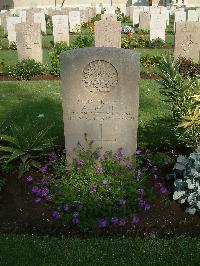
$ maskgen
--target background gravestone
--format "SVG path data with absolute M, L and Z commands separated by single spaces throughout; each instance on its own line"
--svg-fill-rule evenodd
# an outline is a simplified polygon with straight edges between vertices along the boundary
M 192 59 L 194 62 L 198 63 L 200 58 L 200 23 L 198 22 L 178 22 L 176 23 L 175 42 L 174 57 L 175 61 L 178 57 L 184 57 L 188 59 Z
M 76 26 L 81 24 L 81 18 L 80 11 L 69 11 L 69 18 L 70 32 L 76 32 L 75 27 L 76 29 Z
M 112 47 L 121 48 L 121 22 L 116 20 L 115 17 L 114 18 L 112 14 L 111 17 L 106 17 L 105 19 L 98 21 L 95 22 L 95 47 Z
M 162 39 L 165 43 L 165 37 L 166 23 L 166 19 L 163 15 L 159 14 L 155 14 L 151 16 L 150 23 L 150 40 L 154 40 L 158 38 Z
M 40 25 L 35 23 L 31 24 L 23 23 L 19 23 L 21 24 L 16 24 L 15 29 L 16 27 L 16 38 L 17 46 L 18 60 L 29 59 L 34 59 L 35 61 L 42 62 L 43 60 L 42 45 L 42 41 Z
M 139 28 L 145 30 L 150 30 L 150 13 L 148 12 L 140 12 L 139 23 Z
M 7 24 L 8 38 L 9 44 L 14 43 L 16 43 L 16 32 L 15 28 L 16 24 L 21 23 L 22 21 L 21 17 L 14 16 L 12 17 L 7 17 Z
M 62 94 L 62 99 L 65 139 L 65 145 L 70 154 L 79 141 L 84 147 L 84 134 L 86 133 L 89 140 L 94 140 L 94 147 L 102 147 L 104 151 L 109 150 L 116 152 L 119 147 L 124 147 L 127 154 L 132 154 L 136 151 L 137 143 L 138 111 L 139 103 L 139 90 L 138 86 L 140 73 L 140 60 L 139 55 L 129 50 L 113 48 L 98 48 L 92 47 L 73 50 L 61 54 L 61 72 Z
M 68 16 L 66 15 L 54 15 L 56 16 L 52 16 L 53 28 L 54 43 L 64 42 L 68 44 L 69 44 L 69 29 Z

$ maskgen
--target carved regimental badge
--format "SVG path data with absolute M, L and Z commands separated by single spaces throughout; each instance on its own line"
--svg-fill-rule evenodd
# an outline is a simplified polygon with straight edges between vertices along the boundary
M 83 86 L 93 93 L 104 92 L 108 92 L 118 84 L 118 75 L 117 71 L 113 65 L 106 61 L 102 60 L 91 61 L 84 69 L 83 72 L 82 82 Z

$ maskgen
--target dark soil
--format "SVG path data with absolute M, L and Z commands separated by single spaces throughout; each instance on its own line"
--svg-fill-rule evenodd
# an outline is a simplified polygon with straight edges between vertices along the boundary
M 31 80 L 60 80 L 60 78 L 49 74 L 50 75 L 42 75 L 33 77 Z M 159 74 L 157 73 L 151 73 L 141 72 L 141 79 L 155 79 L 159 78 Z M 0 82 L 3 81 L 16 81 L 16 79 L 8 75 L 6 75 L 0 74 Z
M 133 237 L 138 236 L 142 237 L 148 235 L 154 236 L 169 237 L 177 236 L 181 235 L 194 236 L 200 235 L 200 218 L 198 214 L 192 215 L 186 214 L 182 205 L 179 204 L 172 200 L 173 190 L 173 181 L 168 181 L 164 178 L 166 174 L 171 172 L 173 166 L 171 165 L 166 168 L 161 181 L 168 189 L 170 192 L 162 195 L 157 192 L 155 199 L 151 202 L 152 208 L 140 214 L 141 220 L 140 224 L 136 225 L 127 224 L 124 226 L 114 226 L 104 229 L 98 229 L 86 233 L 80 232 L 74 227 L 73 228 L 63 224 L 60 220 L 53 220 L 50 215 L 52 210 L 43 203 L 37 204 L 34 202 L 34 198 L 31 192 L 31 185 L 27 183 L 24 179 L 17 179 L 17 172 L 7 177 L 7 185 L 3 192 L 0 195 L 0 233 L 19 233 L 26 234 L 49 235 L 77 235 L 82 237 L 89 236 L 101 236 L 124 235 Z M 152 186 L 154 185 L 153 181 L 150 181 Z

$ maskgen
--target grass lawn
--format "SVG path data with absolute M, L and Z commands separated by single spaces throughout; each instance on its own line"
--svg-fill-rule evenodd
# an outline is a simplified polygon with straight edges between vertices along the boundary
M 162 265 L 166 266 L 169 265 L 178 266 L 199 265 L 200 255 L 198 251 L 200 247 L 200 243 L 199 238 L 184 237 L 180 237 L 168 240 L 167 239 L 149 238 L 142 239 L 140 238 L 117 238 L 119 237 L 97 239 L 93 238 L 89 239 L 69 238 L 61 237 L 57 238 L 51 237 L 22 236 L 10 235 L 0 235 L 0 265 L 45 265 L 49 266 L 60 265 L 142 265 Z
M 0 119 L 9 121 L 13 120 L 20 124 L 24 122 L 25 116 L 29 116 L 32 119 L 40 114 L 44 114 L 44 118 L 42 123 L 50 124 L 54 122 L 56 127 L 52 131 L 52 135 L 58 137 L 58 143 L 63 143 L 64 138 L 63 133 L 62 110 L 60 96 L 60 81 L 31 81 L 27 82 L 23 82 L 0 82 Z M 161 101 L 161 97 L 159 93 L 159 86 L 156 81 L 148 80 L 141 80 L 140 85 L 139 133 L 138 145 L 140 146 L 150 146 L 148 147 L 156 146 L 160 147 L 166 144 L 171 145 L 176 145 L 174 137 L 169 127 L 167 126 L 166 121 L 170 119 L 169 111 L 167 104 Z

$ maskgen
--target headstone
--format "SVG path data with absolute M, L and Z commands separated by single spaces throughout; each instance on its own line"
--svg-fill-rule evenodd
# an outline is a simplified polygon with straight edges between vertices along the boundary
M 68 16 L 66 15 L 54 15 L 56 16 L 52 16 L 53 28 L 54 43 L 64 42 L 68 44 L 69 44 L 69 29 Z
M 162 39 L 165 43 L 165 38 L 166 22 L 165 17 L 162 16 L 164 15 L 159 14 L 155 14 L 151 16 L 150 23 L 150 40 L 154 40 L 158 38 Z
M 139 8 L 134 8 L 133 12 L 133 16 L 132 21 L 133 21 L 133 25 L 135 25 L 139 24 L 139 20 L 140 12 L 141 12 L 143 11 Z
M 158 7 L 153 7 L 151 8 L 150 9 L 150 14 L 153 15 L 161 14 L 161 9 Z
M 20 10 L 19 13 L 19 17 L 21 17 L 22 21 L 22 22 L 26 22 L 26 10 Z
M 108 7 L 106 7 L 106 11 L 103 13 L 108 14 L 113 14 L 114 15 L 115 14 L 115 10 L 114 7 L 110 6 Z
M 80 31 L 78 30 L 80 25 L 81 25 L 81 22 L 80 11 L 69 11 L 69 18 L 70 32 L 76 32 Z
M 1 25 L 5 34 L 9 33 L 7 31 L 7 18 L 9 17 L 8 13 L 2 13 L 1 16 Z
M 179 57 L 183 57 L 188 59 L 192 59 L 194 62 L 198 63 L 200 58 L 200 23 L 198 22 L 177 22 L 176 25 L 175 41 L 174 58 L 176 59 Z
M 73 50 L 61 54 L 61 71 L 62 93 L 62 99 L 64 126 L 65 142 L 66 150 L 71 154 L 79 141 L 85 147 L 84 134 L 87 134 L 88 140 L 93 140 L 93 147 L 102 147 L 103 151 L 111 150 L 115 152 L 121 147 L 123 147 L 127 155 L 131 155 L 135 152 L 137 145 L 138 111 L 139 103 L 139 75 L 140 62 L 139 55 L 130 50 L 119 49 L 115 48 L 98 48 L 92 47 Z
M 16 32 L 15 28 L 16 24 L 23 22 L 21 21 L 21 17 L 14 16 L 12 17 L 7 17 L 7 24 L 8 38 L 9 44 L 14 43 L 16 43 Z
M 116 20 L 111 17 L 106 17 L 108 18 L 98 21 L 95 22 L 95 47 L 112 47 L 121 48 L 121 22 Z
M 140 12 L 139 23 L 139 28 L 145 30 L 150 30 L 150 13 L 148 12 Z
M 37 13 L 35 13 L 34 16 L 34 23 L 39 23 L 41 26 L 41 31 L 45 33 L 46 33 L 46 25 L 45 14 L 41 12 Z
M 176 11 L 175 14 L 174 27 L 174 32 L 175 30 L 177 21 L 178 22 L 185 22 L 186 20 L 186 12 L 184 11 Z
M 29 24 L 25 23 L 21 23 L 16 25 L 16 38 L 17 46 L 18 60 L 29 59 L 27 58 L 33 59 L 36 61 L 41 62 L 43 61 L 42 57 L 42 39 L 41 35 L 40 24 L 35 23 Z
M 198 22 L 199 16 L 198 18 L 198 14 L 196 10 L 188 10 L 188 14 L 187 21 L 196 22 Z
M 81 23 L 85 23 L 89 22 L 89 17 L 88 10 L 85 8 L 80 8 Z

